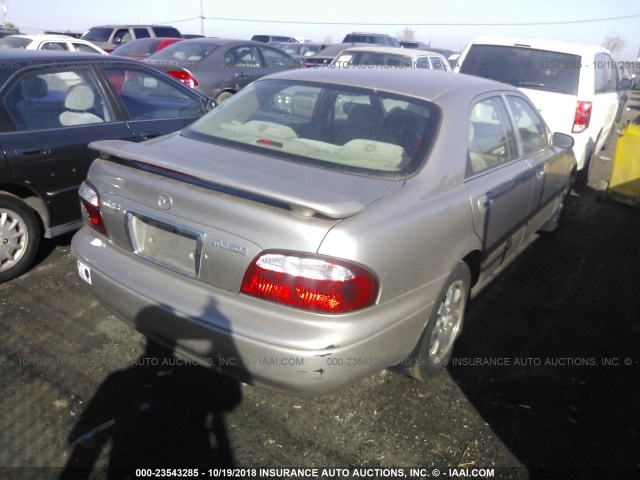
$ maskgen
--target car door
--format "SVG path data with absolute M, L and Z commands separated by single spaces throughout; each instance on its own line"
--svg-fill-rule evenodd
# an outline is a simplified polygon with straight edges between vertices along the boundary
M 531 168 L 527 161 L 520 156 L 516 135 L 501 94 L 480 98 L 472 107 L 470 111 L 468 141 L 468 163 L 465 185 L 470 197 L 473 216 L 474 227 L 483 244 L 483 273 L 489 274 L 515 253 L 524 236 L 532 193 L 533 183 Z
M 11 126 L 0 133 L 0 145 L 5 152 L 11 170 L 12 181 L 26 185 L 44 199 L 49 209 L 50 218 L 47 235 L 54 236 L 57 229 L 65 229 L 65 225 L 80 220 L 77 192 L 79 186 L 86 176 L 88 169 L 96 154 L 87 148 L 87 144 L 95 140 L 108 139 L 132 140 L 133 136 L 126 124 L 116 114 L 96 76 L 89 62 L 73 62 L 69 66 L 40 64 L 36 67 L 26 70 L 14 79 L 2 92 L 2 98 L 11 120 Z
M 265 46 L 258 47 L 263 58 L 263 63 L 266 69 L 265 74 L 274 73 L 278 71 L 296 68 L 301 66 L 301 62 L 300 62 L 282 50 L 276 48 Z
M 127 123 L 136 141 L 146 140 L 180 130 L 204 114 L 206 109 L 205 98 L 189 88 L 156 70 L 133 64 L 119 64 L 115 61 L 101 64 L 100 71 L 110 88 L 111 93 L 123 112 Z
M 238 45 L 228 49 L 224 55 L 224 66 L 226 73 L 225 84 L 218 86 L 222 89 L 230 88 L 237 92 L 250 83 L 267 74 L 268 70 L 264 66 L 260 55 L 258 49 L 255 45 Z
M 533 175 L 533 191 L 529 215 L 530 219 L 527 229 L 527 235 L 536 232 L 550 216 L 555 206 L 555 200 L 564 189 L 570 168 L 569 159 L 563 154 L 558 154 L 551 149 L 548 143 L 548 131 L 542 119 L 535 108 L 524 98 L 515 95 L 507 95 L 506 99 L 517 131 L 522 155 L 530 165 Z

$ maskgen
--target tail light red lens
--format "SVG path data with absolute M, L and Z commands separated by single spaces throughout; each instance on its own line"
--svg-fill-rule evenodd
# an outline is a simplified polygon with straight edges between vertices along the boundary
M 85 221 L 91 228 L 104 235 L 107 236 L 107 231 L 102 219 L 100 198 L 96 189 L 89 183 L 85 181 L 80 187 L 79 192 L 82 214 Z
M 174 70 L 170 71 L 167 71 L 167 74 L 172 77 L 177 79 L 184 84 L 189 87 L 194 88 L 198 86 L 199 84 L 194 76 L 190 73 L 186 71 L 182 70 Z
M 257 257 L 245 273 L 241 289 L 243 293 L 274 302 L 302 309 L 327 313 L 342 313 L 354 311 L 374 305 L 378 290 L 378 283 L 375 275 L 362 266 L 343 260 L 314 255 L 280 251 L 267 251 Z
M 574 120 L 572 131 L 574 133 L 580 133 L 587 129 L 589 125 L 592 109 L 592 102 L 578 101 L 576 106 L 576 110 Z

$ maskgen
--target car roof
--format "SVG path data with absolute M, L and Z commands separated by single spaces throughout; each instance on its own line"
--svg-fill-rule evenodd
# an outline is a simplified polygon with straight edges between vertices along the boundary
M 473 98 L 486 92 L 503 91 L 520 94 L 519 90 L 513 86 L 474 76 L 447 72 L 418 69 L 346 69 L 320 68 L 318 69 L 296 69 L 270 75 L 257 81 L 265 81 L 269 79 L 282 79 L 349 86 L 383 90 L 389 92 L 401 94 L 434 101 L 439 97 L 451 94 L 465 98 Z
M 436 55 L 441 55 L 440 53 L 422 49 L 421 50 L 382 46 L 377 47 L 365 46 L 358 47 L 354 47 L 348 48 L 344 51 L 357 52 L 371 52 L 387 54 L 399 55 L 407 57 L 415 57 L 427 55 L 431 54 Z
M 50 40 L 71 41 L 76 41 L 80 43 L 90 43 L 85 40 L 73 37 L 68 35 L 54 34 L 16 34 L 11 37 L 23 38 L 33 40 L 39 40 L 46 41 Z
M 176 28 L 169 25 L 146 24 L 107 24 L 105 25 L 96 25 L 90 28 L 125 28 L 123 27 L 129 28 L 129 27 L 133 28 L 137 27 L 141 28 L 154 27 L 165 27 Z
M 209 44 L 218 45 L 239 44 L 254 45 L 263 47 L 268 46 L 275 48 L 272 43 L 271 45 L 262 42 L 260 42 L 244 39 L 222 38 L 216 37 L 206 37 L 202 38 L 186 39 L 180 43 L 192 43 Z
M 512 46 L 560 52 L 578 55 L 583 55 L 587 53 L 595 53 L 597 52 L 610 53 L 606 48 L 598 45 L 593 45 L 574 42 L 570 42 L 554 40 L 549 40 L 537 38 L 517 37 L 502 37 L 489 36 L 475 38 L 469 43 L 474 44 L 504 46 Z

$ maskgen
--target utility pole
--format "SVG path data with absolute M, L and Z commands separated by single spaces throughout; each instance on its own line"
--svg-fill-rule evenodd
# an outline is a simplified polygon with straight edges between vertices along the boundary
M 2 0 L 2 4 L 3 20 L 3 26 L 6 26 L 8 22 L 7 21 L 8 8 L 8 4 L 7 0 Z
M 201 29 L 201 35 L 205 36 L 204 35 L 204 24 L 203 5 L 203 0 L 200 0 L 200 11 Z

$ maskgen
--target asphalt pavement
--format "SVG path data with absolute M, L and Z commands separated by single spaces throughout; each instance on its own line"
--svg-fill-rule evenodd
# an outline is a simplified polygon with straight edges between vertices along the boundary
M 577 186 L 571 196 L 562 228 L 557 234 L 539 237 L 502 275 L 471 301 L 465 328 L 446 372 L 425 384 L 386 370 L 333 395 L 313 398 L 288 397 L 244 385 L 150 345 L 101 306 L 78 282 L 69 249 L 70 236 L 47 242 L 35 265 L 26 275 L 0 286 L 0 478 L 149 478 L 150 468 L 183 468 L 161 474 L 203 477 L 266 477 L 277 478 L 365 476 L 383 478 L 402 475 L 425 478 L 445 478 L 483 474 L 487 478 L 640 478 L 640 348 L 640 290 L 640 216 L 637 208 L 598 199 L 594 186 L 602 185 L 614 155 L 615 141 L 598 156 L 589 185 Z M 633 92 L 622 122 L 640 115 L 639 93 Z

